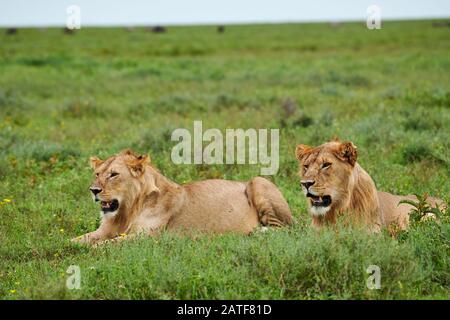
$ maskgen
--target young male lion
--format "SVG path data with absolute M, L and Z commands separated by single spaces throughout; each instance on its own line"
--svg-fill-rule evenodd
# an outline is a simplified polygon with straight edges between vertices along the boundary
M 73 239 L 74 242 L 96 244 L 109 239 L 120 240 L 125 238 L 123 234 L 143 234 L 151 235 L 164 228 L 170 230 L 194 230 L 221 233 L 225 232 L 250 233 L 259 225 L 268 226 L 283 226 L 292 224 L 292 216 L 288 205 L 281 193 L 274 184 L 263 178 L 257 177 L 247 182 L 220 180 L 209 180 L 180 185 L 166 178 L 153 167 L 148 156 L 138 156 L 128 149 L 103 161 L 93 156 L 90 160 L 96 177 L 90 187 L 94 200 L 100 202 L 102 219 L 100 227 L 95 231 Z
M 357 149 L 352 142 L 342 142 L 337 139 L 315 147 L 299 144 L 296 149 L 296 156 L 300 163 L 299 174 L 301 178 L 301 187 L 308 200 L 309 211 L 312 217 L 313 226 L 318 227 L 329 223 L 334 224 L 338 215 L 348 213 L 347 220 L 367 226 L 374 232 L 379 232 L 381 228 L 395 223 L 401 229 L 406 229 L 409 222 L 409 213 L 412 207 L 407 204 L 398 205 L 401 199 L 411 199 L 416 200 L 416 196 L 397 196 L 385 192 L 377 191 L 375 184 L 370 176 L 357 162 Z M 443 201 L 433 198 L 428 199 L 433 206 L 437 203 L 441 205 Z

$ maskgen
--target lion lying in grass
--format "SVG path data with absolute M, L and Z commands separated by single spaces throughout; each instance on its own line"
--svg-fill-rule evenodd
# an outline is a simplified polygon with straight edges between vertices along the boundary
M 284 226 L 292 224 L 292 216 L 288 205 L 281 193 L 274 184 L 263 178 L 257 177 L 247 182 L 220 180 L 209 180 L 180 185 L 166 178 L 153 167 L 148 156 L 139 156 L 128 150 L 103 161 L 95 157 L 90 159 L 95 173 L 95 178 L 90 188 L 94 199 L 101 204 L 101 225 L 97 230 L 73 239 L 74 242 L 96 244 L 109 239 L 120 240 L 127 237 L 120 235 L 144 234 L 151 235 L 161 229 L 176 230 L 194 230 L 219 233 L 232 232 L 247 234 L 251 232 L 258 226 Z
M 312 217 L 313 226 L 320 227 L 326 224 L 334 224 L 338 215 L 347 213 L 346 220 L 368 226 L 371 231 L 379 232 L 382 227 L 396 225 L 403 230 L 407 228 L 409 223 L 409 213 L 412 208 L 409 204 L 398 205 L 400 200 L 405 199 L 416 200 L 416 196 L 399 196 L 376 190 L 375 184 L 370 176 L 357 162 L 357 150 L 352 142 L 342 142 L 335 140 L 316 147 L 299 144 L 296 149 L 296 156 L 300 163 L 301 188 L 308 199 L 309 211 Z M 441 200 L 428 197 L 427 201 L 432 205 L 443 204 Z

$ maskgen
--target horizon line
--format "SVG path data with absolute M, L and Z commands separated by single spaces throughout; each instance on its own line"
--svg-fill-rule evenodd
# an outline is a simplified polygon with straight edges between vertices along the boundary
M 146 22 L 128 23 L 130 22 L 118 23 L 92 23 L 82 24 L 84 28 L 93 28 L 102 27 L 106 28 L 121 27 L 145 27 L 154 26 L 177 27 L 214 26 L 222 25 L 226 26 L 253 25 L 270 25 L 293 24 L 310 24 L 333 23 L 359 23 L 357 22 L 366 23 L 365 19 L 316 19 L 311 20 L 271 20 L 263 21 L 259 20 L 249 21 L 240 21 L 194 22 L 191 23 L 187 22 L 152 23 Z M 445 16 L 411 17 L 384 18 L 382 21 L 393 22 L 419 21 L 446 20 L 450 19 L 450 15 Z M 0 21 L 0 28 L 57 28 L 66 27 L 66 25 L 57 23 L 45 24 L 2 24 Z

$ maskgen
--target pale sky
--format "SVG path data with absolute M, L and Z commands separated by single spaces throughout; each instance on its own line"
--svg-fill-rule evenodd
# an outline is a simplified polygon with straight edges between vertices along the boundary
M 374 4 L 381 8 L 381 18 L 386 20 L 401 19 L 450 18 L 450 0 L 311 0 L 307 1 L 299 0 L 199 0 L 125 0 L 119 1 L 89 0 L 0 0 L 0 26 L 65 26 L 67 17 L 66 8 L 71 5 L 78 5 L 81 10 L 81 26 L 148 25 L 162 24 L 166 25 L 189 24 L 250 23 L 279 22 L 338 21 L 358 20 L 365 21 L 367 16 L 366 11 L 367 7 Z

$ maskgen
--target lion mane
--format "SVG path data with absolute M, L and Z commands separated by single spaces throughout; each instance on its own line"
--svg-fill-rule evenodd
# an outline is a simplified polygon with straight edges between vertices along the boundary
M 317 147 L 312 147 L 300 144 L 296 148 L 296 157 L 300 163 L 299 175 L 301 179 L 301 187 L 308 200 L 309 211 L 312 217 L 312 226 L 319 227 L 328 224 L 335 224 L 338 217 L 342 216 L 345 222 L 367 226 L 372 232 L 379 232 L 382 227 L 387 227 L 395 224 L 401 229 L 407 229 L 409 222 L 409 213 L 412 207 L 408 204 L 398 205 L 402 199 L 416 200 L 416 197 L 411 195 L 403 196 L 394 195 L 386 192 L 378 191 L 372 178 L 357 162 L 357 147 L 350 141 L 343 142 L 335 139 Z M 427 200 L 433 205 L 443 205 L 442 201 L 434 197 Z

